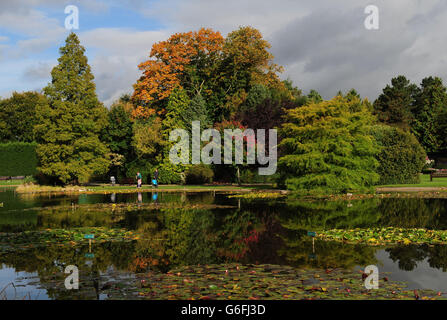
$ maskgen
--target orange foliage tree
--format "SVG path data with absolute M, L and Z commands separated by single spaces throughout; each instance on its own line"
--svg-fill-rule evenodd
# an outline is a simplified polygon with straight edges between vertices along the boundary
M 245 101 L 249 88 L 256 83 L 281 90 L 287 91 L 277 74 L 282 68 L 273 63 L 273 55 L 268 51 L 270 44 L 264 39 L 259 31 L 251 27 L 242 27 L 232 32 L 224 39 L 219 32 L 203 28 L 198 31 L 174 34 L 167 40 L 154 44 L 150 54 L 150 59 L 140 64 L 139 68 L 144 73 L 134 85 L 133 100 L 136 106 L 134 113 L 135 117 L 149 117 L 155 113 L 164 117 L 167 99 L 176 87 L 185 89 L 190 98 L 198 94 L 203 96 L 215 122 L 219 122 L 225 119 L 230 119 L 236 108 Z
M 137 101 L 136 116 L 144 116 L 146 112 L 153 114 L 153 111 L 146 111 L 147 109 L 158 108 L 158 114 L 163 114 L 165 110 L 162 106 L 151 103 L 166 99 L 172 92 L 177 87 L 183 88 L 187 83 L 190 86 L 195 84 L 197 76 L 211 77 L 214 71 L 215 62 L 219 57 L 222 51 L 224 39 L 219 32 L 215 32 L 210 29 L 203 28 L 198 31 L 183 33 L 177 33 L 171 36 L 168 40 L 157 43 L 153 45 L 150 55 L 150 59 L 140 64 L 139 69 L 143 71 L 143 74 L 134 86 L 134 90 L 133 99 Z

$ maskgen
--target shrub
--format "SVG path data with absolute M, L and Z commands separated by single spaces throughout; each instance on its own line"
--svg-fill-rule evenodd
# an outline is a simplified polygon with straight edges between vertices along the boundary
M 214 175 L 213 170 L 208 167 L 202 164 L 198 164 L 200 165 L 195 165 L 189 168 L 186 172 L 186 184 L 200 184 L 211 183 Z
M 158 183 L 161 184 L 180 184 L 184 182 L 182 178 L 182 173 L 178 171 L 182 170 L 181 169 L 174 165 L 169 163 L 163 163 L 158 167 L 159 175 Z M 152 175 L 150 177 L 150 181 L 151 181 L 155 170 L 155 166 L 152 171 Z
M 240 177 L 241 183 L 246 183 L 250 184 L 259 183 L 275 183 L 278 178 L 278 174 L 276 173 L 273 175 L 260 175 L 258 174 L 258 170 L 259 169 L 256 168 L 252 169 L 247 169 L 241 170 L 241 175 Z
M 172 164 L 168 162 L 167 163 L 155 164 L 149 162 L 145 162 L 138 160 L 128 164 L 126 172 L 127 177 L 135 177 L 136 173 L 139 172 L 143 175 L 143 183 L 151 184 L 154 174 L 156 168 L 158 168 L 159 174 L 158 184 L 179 184 L 184 183 L 184 179 L 182 175 L 183 170 L 182 166 L 177 166 Z
M 0 144 L 0 176 L 28 176 L 36 174 L 37 170 L 37 164 L 38 162 L 36 152 L 37 143 L 13 142 L 9 142 L 11 143 Z
M 423 148 L 413 134 L 404 131 L 398 128 L 384 125 L 373 126 L 372 133 L 381 147 L 381 151 L 375 156 L 379 162 L 379 166 L 377 170 L 380 176 L 379 184 L 399 184 L 418 183 L 420 180 L 419 174 L 422 170 L 425 164 L 426 154 Z

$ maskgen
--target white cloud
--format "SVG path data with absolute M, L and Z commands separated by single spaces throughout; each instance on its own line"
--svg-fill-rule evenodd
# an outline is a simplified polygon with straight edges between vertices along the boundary
M 70 2 L 98 12 L 109 10 L 113 6 L 125 6 L 162 22 L 168 27 L 158 31 L 141 31 L 130 28 L 103 28 L 79 32 L 81 42 L 86 48 L 95 77 L 99 97 L 108 104 L 121 95 L 132 90 L 132 86 L 141 74 L 136 65 L 147 59 L 153 43 L 168 38 L 171 33 L 195 30 L 201 27 L 211 27 L 225 35 L 243 25 L 250 25 L 259 29 L 271 44 L 276 63 L 285 66 L 284 78 L 289 77 L 306 92 L 314 87 L 328 99 L 339 90 L 347 90 L 353 87 L 373 100 L 391 78 L 399 74 L 404 74 L 417 84 L 424 76 L 437 75 L 447 79 L 447 72 L 444 67 L 447 61 L 447 48 L 444 31 L 447 27 L 447 3 L 443 0 L 397 0 L 389 1 L 351 0 L 329 1 L 318 0 L 310 1 L 280 0 L 275 2 L 263 0 L 243 0 L 209 1 L 193 0 L 186 1 L 170 0 L 151 3 L 142 0 L 110 1 L 79 0 Z M 36 79 L 45 73 L 48 61 L 35 58 L 32 66 L 32 59 L 36 54 L 52 46 L 62 44 L 67 32 L 63 27 L 63 22 L 50 18 L 42 11 L 36 10 L 36 5 L 62 9 L 70 1 L 44 0 L 0 1 L 0 27 L 24 35 L 23 39 L 12 45 L 5 36 L 0 36 L 0 68 Z M 363 23 L 366 16 L 363 10 L 368 4 L 376 4 L 380 11 L 380 29 L 376 31 L 365 30 Z M 27 59 L 17 70 L 6 68 L 6 61 Z M 11 74 L 1 73 L 3 79 L 11 79 Z M 14 81 L 3 80 L 10 87 Z
M 95 52 L 93 59 L 90 62 L 97 86 L 97 92 L 100 99 L 107 105 L 109 105 L 123 94 L 132 92 L 132 86 L 141 75 L 141 71 L 137 67 L 140 63 L 148 59 L 151 47 L 156 42 L 166 39 L 170 35 L 166 32 L 160 31 L 138 31 L 130 29 L 126 29 L 108 28 L 109 29 L 97 29 L 85 32 L 79 35 L 82 44 L 87 48 L 87 54 L 90 49 Z

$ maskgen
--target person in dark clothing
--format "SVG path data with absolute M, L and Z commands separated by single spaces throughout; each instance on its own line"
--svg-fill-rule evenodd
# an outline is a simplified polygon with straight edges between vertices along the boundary
M 159 173 L 157 168 L 156 168 L 154 173 L 153 184 L 156 187 L 158 187 L 158 183 Z

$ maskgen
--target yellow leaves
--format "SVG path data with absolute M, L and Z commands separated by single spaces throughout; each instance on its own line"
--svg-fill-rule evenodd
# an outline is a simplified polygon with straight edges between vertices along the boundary
M 163 143 L 161 132 L 162 126 L 160 118 L 155 118 L 150 124 L 146 124 L 136 125 L 134 128 L 133 146 L 134 145 L 138 154 L 142 156 L 151 156 L 156 153 L 159 148 Z
M 412 241 L 407 238 L 405 238 L 404 237 L 403 242 L 405 245 L 409 245 L 411 242 Z

